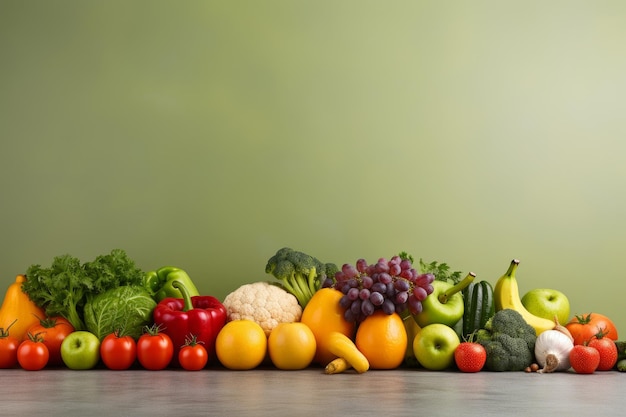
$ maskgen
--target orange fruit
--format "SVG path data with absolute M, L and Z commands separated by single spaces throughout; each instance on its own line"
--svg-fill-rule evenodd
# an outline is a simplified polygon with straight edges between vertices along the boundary
M 355 343 L 357 347 L 370 362 L 370 368 L 375 369 L 394 369 L 401 365 L 405 356 L 408 343 L 408 339 L 407 332 L 401 317 L 396 313 L 389 315 L 381 310 L 377 310 L 360 323 L 357 330 Z
M 329 351 L 326 340 L 328 336 L 333 330 L 342 333 L 351 338 L 353 337 L 355 326 L 354 322 L 348 322 L 344 317 L 345 310 L 340 306 L 339 301 L 343 295 L 341 291 L 331 288 L 322 288 L 315 292 L 304 309 L 300 321 L 308 326 L 315 336 L 317 347 L 314 362 L 324 366 L 337 357 Z
M 220 363 L 228 369 L 237 370 L 247 370 L 255 368 L 263 362 L 267 352 L 267 337 L 262 327 L 254 321 L 245 319 L 229 321 L 220 331 L 217 335 L 215 349 L 217 357 Z
M 306 368 L 310 365 L 316 352 L 316 342 L 314 334 L 306 324 L 299 322 L 284 322 L 279 324 L 271 330 L 268 339 L 268 351 L 271 361 L 278 369 L 287 370 L 297 370 Z

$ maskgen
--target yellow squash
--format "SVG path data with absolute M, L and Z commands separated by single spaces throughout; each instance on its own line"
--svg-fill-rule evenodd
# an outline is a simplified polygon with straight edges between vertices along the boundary
M 0 328 L 6 329 L 11 326 L 9 330 L 10 335 L 20 340 L 24 338 L 29 328 L 33 325 L 39 323 L 40 319 L 45 319 L 45 311 L 30 300 L 29 296 L 22 291 L 22 283 L 26 281 L 26 275 L 17 275 L 14 283 L 10 285 L 5 295 L 3 303 L 0 309 Z
M 338 357 L 327 365 L 325 371 L 329 374 L 342 372 L 350 367 L 354 368 L 359 373 L 366 372 L 369 368 L 369 361 L 358 349 L 354 342 L 344 334 L 339 332 L 333 331 L 328 336 L 328 347 L 329 351 Z M 345 366 L 337 366 L 338 360 L 343 359 L 347 362 Z
M 340 306 L 339 301 L 344 293 L 332 288 L 322 288 L 315 292 L 313 296 L 309 301 L 303 311 L 300 321 L 306 324 L 312 331 L 315 336 L 317 349 L 314 362 L 324 366 L 337 357 L 329 349 L 328 337 L 334 331 L 344 334 L 351 339 L 355 331 L 355 323 L 347 321 L 344 317 L 345 310 Z

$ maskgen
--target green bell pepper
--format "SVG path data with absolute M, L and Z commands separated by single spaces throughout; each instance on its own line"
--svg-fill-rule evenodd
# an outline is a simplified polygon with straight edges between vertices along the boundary
M 158 302 L 168 297 L 179 298 L 183 298 L 183 294 L 173 283 L 176 281 L 182 282 L 190 296 L 196 296 L 200 295 L 199 291 L 187 273 L 183 270 L 179 268 L 171 266 L 166 266 L 154 271 L 150 271 L 145 274 L 144 281 L 144 286 L 149 290 L 153 297 Z

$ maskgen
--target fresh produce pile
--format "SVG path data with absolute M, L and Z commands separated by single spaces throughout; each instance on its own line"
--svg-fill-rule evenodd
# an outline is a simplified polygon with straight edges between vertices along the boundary
M 626 341 L 620 341 L 612 319 L 594 311 L 571 316 L 567 296 L 556 289 L 537 288 L 520 297 L 516 274 L 520 260 L 512 260 L 506 272 L 494 283 L 476 279 L 476 273 L 453 272 L 446 263 L 415 261 L 406 251 L 370 262 L 362 258 L 341 267 L 285 246 L 269 257 L 264 270 L 270 279 L 248 283 L 233 289 L 223 300 L 199 292 L 191 277 L 181 268 L 169 266 L 143 272 L 121 248 L 84 263 L 69 254 L 55 257 L 49 267 L 31 265 L 7 290 L 0 311 L 0 368 L 21 368 L 27 370 L 66 368 L 77 370 L 98 368 L 115 370 L 136 369 L 161 370 L 177 368 L 196 371 L 220 367 L 235 370 L 248 370 L 263 366 L 285 371 L 317 367 L 327 374 L 350 372 L 361 374 L 369 370 L 406 368 L 426 371 L 491 372 L 518 371 L 544 373 L 565 372 L 586 374 L 605 371 L 626 371 Z

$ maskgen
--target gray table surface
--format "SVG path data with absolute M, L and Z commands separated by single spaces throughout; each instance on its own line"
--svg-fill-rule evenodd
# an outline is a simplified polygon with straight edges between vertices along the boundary
M 271 367 L 245 371 L 231 371 L 217 367 L 195 372 L 172 369 L 153 371 L 138 369 L 119 371 L 100 369 L 77 371 L 66 369 L 47 369 L 40 371 L 27 371 L 20 369 L 0 370 L 3 394 L 0 409 L 1 416 L 207 416 L 369 416 L 480 416 L 540 415 L 604 416 L 623 415 L 626 408 L 626 374 L 614 371 L 583 375 L 570 373 L 542 374 L 518 372 L 465 374 L 455 371 L 436 372 L 417 369 L 371 370 L 363 374 L 351 372 L 326 376 L 321 368 L 310 368 L 300 371 L 282 371 Z

